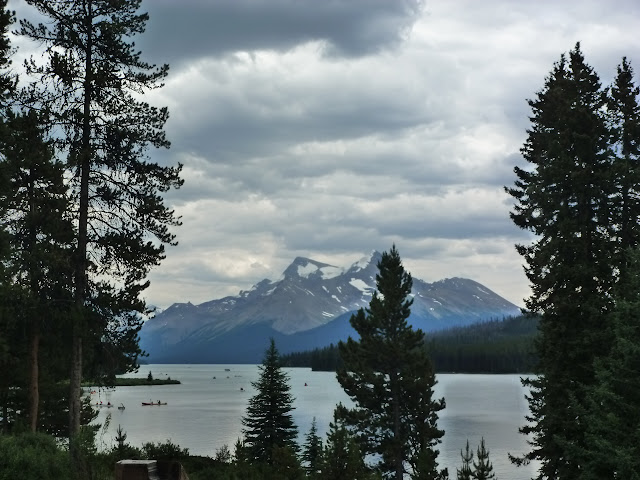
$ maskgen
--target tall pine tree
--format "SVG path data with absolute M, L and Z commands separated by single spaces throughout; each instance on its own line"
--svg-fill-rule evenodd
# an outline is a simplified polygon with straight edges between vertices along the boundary
M 640 180 L 640 105 L 638 101 L 640 89 L 634 82 L 634 74 L 633 69 L 627 59 L 623 58 L 622 63 L 618 66 L 616 79 L 608 91 L 607 114 L 612 132 L 612 148 L 614 156 L 612 174 L 614 191 L 612 197 L 611 224 L 615 226 L 614 239 L 617 248 L 613 263 L 618 266 L 620 278 L 627 274 L 627 258 L 630 250 L 640 246 Z
M 27 410 L 30 430 L 35 431 L 38 424 L 39 394 L 39 352 L 42 335 L 55 336 L 61 341 L 64 329 L 60 326 L 70 309 L 72 286 L 71 253 L 73 248 L 74 231 L 69 216 L 69 203 L 63 177 L 63 166 L 53 158 L 53 151 L 36 113 L 32 111 L 27 114 L 8 113 L 8 118 L 0 126 L 0 175 L 6 176 L 7 184 L 6 190 L 0 191 L 0 205 L 6 216 L 4 223 L 9 235 L 10 255 L 5 264 L 9 267 L 10 281 L 26 293 L 17 297 L 22 299 L 22 304 L 14 311 L 28 333 L 28 353 L 24 363 L 29 365 L 28 397 L 29 403 Z
M 616 191 L 613 197 L 612 222 L 615 228 L 613 240 L 616 246 L 616 255 L 614 259 L 618 274 L 618 281 L 614 290 L 614 307 L 607 319 L 613 327 L 614 337 L 612 349 L 609 355 L 596 359 L 596 382 L 590 394 L 587 449 L 582 455 L 585 465 L 583 479 L 610 478 L 623 479 L 640 479 L 640 438 L 637 427 L 640 421 L 637 406 L 640 401 L 639 379 L 640 365 L 640 317 L 639 313 L 640 303 L 640 225 L 640 190 L 640 90 L 634 83 L 633 69 L 625 57 L 618 68 L 615 80 L 609 91 L 608 113 L 612 130 L 612 140 L 614 152 L 613 174 Z
M 10 71 L 11 61 L 10 57 L 11 53 L 11 43 L 8 35 L 9 29 L 15 20 L 14 12 L 6 8 L 9 0 L 0 0 L 0 93 L 0 111 L 13 104 L 13 95 L 16 89 L 17 79 L 15 75 Z
M 539 479 L 579 479 L 583 473 L 580 456 L 586 446 L 588 390 L 595 384 L 594 360 L 608 353 L 612 339 L 611 328 L 604 319 L 611 309 L 616 270 L 613 260 L 615 249 L 612 241 L 613 227 L 610 221 L 614 184 L 611 180 L 611 160 L 610 135 L 606 115 L 607 100 L 596 72 L 586 64 L 578 43 L 568 57 L 562 56 L 546 79 L 544 87 L 530 103 L 532 125 L 522 152 L 529 168 L 514 168 L 517 176 L 515 187 L 506 190 L 516 201 L 511 217 L 516 225 L 533 233 L 536 237 L 532 245 L 516 245 L 526 262 L 525 271 L 532 287 L 532 295 L 525 302 L 529 310 L 541 315 L 536 349 L 539 360 L 535 377 L 524 382 L 531 387 L 529 424 L 520 430 L 531 435 L 532 450 L 515 463 L 540 460 Z
M 379 459 L 378 468 L 386 477 L 401 480 L 407 470 L 413 479 L 437 478 L 437 445 L 445 432 L 437 428 L 438 412 L 445 407 L 444 399 L 433 400 L 433 388 L 436 382 L 432 365 L 425 348 L 423 331 L 414 329 L 407 323 L 412 302 L 408 297 L 412 288 L 412 277 L 403 267 L 400 256 L 394 245 L 390 251 L 383 253 L 376 279 L 377 288 L 367 309 L 361 309 L 351 317 L 351 324 L 361 338 L 357 341 L 351 338 L 340 344 L 340 352 L 344 365 L 337 373 L 338 381 L 356 405 L 352 409 L 340 408 L 338 413 L 347 425 L 355 430 L 364 454 L 376 455 Z
M 608 356 L 595 360 L 597 382 L 590 393 L 590 411 L 587 432 L 587 447 L 584 456 L 583 480 L 598 480 L 604 474 L 611 479 L 640 480 L 640 412 L 637 407 L 640 403 L 640 251 L 629 249 L 625 261 L 628 274 L 623 276 L 616 287 L 616 305 L 609 318 L 613 326 L 615 338 L 611 352 Z
M 163 129 L 169 113 L 167 109 L 153 107 L 139 99 L 142 93 L 161 86 L 168 71 L 168 65 L 157 67 L 143 61 L 132 39 L 136 35 L 144 32 L 148 14 L 137 13 L 142 0 L 83 0 L 64 2 L 44 0 L 26 0 L 46 20 L 36 25 L 26 20 L 21 20 L 21 34 L 45 46 L 45 57 L 27 61 L 27 72 L 33 80 L 22 94 L 22 102 L 46 114 L 64 155 L 75 206 L 76 248 L 73 256 L 75 305 L 70 386 L 70 433 L 78 432 L 80 424 L 80 405 L 84 352 L 83 347 L 92 349 L 95 344 L 83 345 L 84 338 L 107 339 L 109 322 L 117 322 L 110 332 L 130 331 L 121 346 L 134 348 L 128 355 L 134 365 L 137 353 L 135 335 L 141 324 L 140 316 L 131 313 L 146 310 L 140 294 L 148 285 L 147 272 L 165 257 L 164 244 L 174 244 L 174 236 L 168 228 L 180 224 L 172 211 L 163 204 L 162 192 L 181 186 L 180 167 L 167 167 L 148 161 L 145 154 L 149 147 L 169 147 Z
M 251 384 L 258 392 L 249 400 L 246 415 L 242 420 L 244 437 L 244 447 L 249 458 L 252 462 L 263 463 L 273 466 L 276 449 L 288 448 L 293 454 L 299 449 L 295 442 L 297 435 L 297 428 L 293 421 L 291 413 L 294 407 L 287 374 L 281 368 L 278 351 L 275 345 L 275 341 L 271 338 L 270 345 L 265 354 L 262 364 L 259 368 L 260 378 Z
M 10 300 L 15 298 L 11 282 L 9 280 L 10 275 L 6 270 L 6 260 L 10 254 L 9 234 L 6 230 L 5 225 L 6 212 L 0 204 L 0 257 L 0 367 L 5 374 L 0 378 L 0 414 L 2 418 L 2 431 L 6 432 L 8 428 L 8 409 L 7 405 L 16 371 L 15 367 L 18 362 L 17 358 L 11 353 L 12 342 L 11 337 L 15 321 L 13 313 L 9 307 Z M 14 20 L 14 15 L 7 7 L 8 0 L 0 0 L 0 116 L 4 117 L 6 109 L 13 101 L 12 94 L 15 88 L 16 79 L 9 69 L 11 62 L 11 43 L 8 35 L 9 29 Z M 6 192 L 9 188 L 9 178 L 6 174 L 0 173 L 0 191 Z

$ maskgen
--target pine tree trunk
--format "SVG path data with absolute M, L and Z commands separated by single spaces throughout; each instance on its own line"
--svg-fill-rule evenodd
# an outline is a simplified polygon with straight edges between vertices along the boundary
M 29 412 L 28 414 L 30 431 L 36 432 L 38 420 L 39 406 L 39 361 L 38 361 L 40 337 L 40 333 L 37 319 L 33 325 L 34 330 L 31 338 L 29 354 L 30 379 L 29 394 Z
M 4 394 L 2 400 L 3 401 L 2 408 L 2 433 L 6 435 L 10 433 L 9 428 L 8 411 L 8 407 L 7 405 L 8 399 L 6 394 Z
M 31 335 L 28 356 L 29 377 L 28 398 L 28 418 L 30 431 L 35 432 L 37 428 L 39 397 L 39 366 L 38 361 L 40 334 L 39 311 L 31 321 Z M 37 218 L 37 210 L 38 208 L 35 195 L 36 174 L 32 165 L 29 169 L 27 191 L 28 189 L 29 207 L 28 217 L 32 218 Z M 35 262 L 29 259 L 29 275 L 31 292 L 35 299 L 39 297 L 39 286 L 38 277 L 40 276 L 39 267 Z M 32 252 L 36 250 L 38 232 L 35 223 L 30 221 L 28 250 Z
M 76 332 L 73 334 L 72 355 L 72 360 L 70 380 L 70 406 L 69 410 L 70 420 L 70 436 L 78 433 L 80 426 L 81 394 L 82 366 L 82 340 L 81 335 Z M 75 322 L 78 323 L 80 319 L 76 319 Z M 73 330 L 78 330 L 77 325 Z
M 398 373 L 396 370 L 391 378 L 392 384 L 392 395 L 393 417 L 393 426 L 395 454 L 395 480 L 403 480 L 404 468 L 403 469 L 402 441 L 400 437 L 401 422 L 400 415 L 400 402 L 398 384 Z
M 84 328 L 84 309 L 87 286 L 87 260 L 89 185 L 89 174 L 91 162 L 91 152 L 90 137 L 91 133 L 92 61 L 92 36 L 93 32 L 92 13 L 92 0 L 87 0 L 86 22 L 87 42 L 86 46 L 83 119 L 82 132 L 81 173 L 79 207 L 78 242 L 75 277 L 75 296 L 77 312 L 74 322 L 72 345 L 72 360 L 70 380 L 70 435 L 79 432 L 81 413 L 82 349 L 82 336 Z

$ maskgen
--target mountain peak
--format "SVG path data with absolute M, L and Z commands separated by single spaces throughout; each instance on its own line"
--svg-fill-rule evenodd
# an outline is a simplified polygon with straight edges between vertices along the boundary
M 226 297 L 195 306 L 190 303 L 175 304 L 145 323 L 140 331 L 141 347 L 152 354 L 154 359 L 188 361 L 223 362 L 241 358 L 238 352 L 243 352 L 243 361 L 258 361 L 263 349 L 264 338 L 272 336 L 289 351 L 319 347 L 345 340 L 352 334 L 348 322 L 350 315 L 368 304 L 375 289 L 375 280 L 382 254 L 375 250 L 346 269 L 340 268 L 304 257 L 296 257 L 285 271 L 281 279 L 273 282 L 265 279 L 235 297 Z M 430 284 L 414 277 L 412 294 L 411 325 L 426 332 L 519 313 L 518 308 L 479 283 L 467 279 L 454 277 Z
M 303 278 L 318 277 L 325 279 L 332 278 L 343 273 L 343 269 L 324 263 L 320 262 L 304 257 L 296 257 L 292 263 L 286 269 L 283 274 L 285 278 L 294 278 L 299 277 Z
M 349 269 L 349 272 L 355 273 L 373 266 L 377 269 L 377 263 L 382 259 L 382 254 L 376 250 L 372 250 L 368 256 L 363 257 L 352 265 Z

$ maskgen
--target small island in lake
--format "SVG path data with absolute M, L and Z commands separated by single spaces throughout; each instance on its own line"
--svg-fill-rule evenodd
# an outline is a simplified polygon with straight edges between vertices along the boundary
M 150 380 L 146 378 L 129 378 L 124 377 L 120 378 L 116 378 L 114 383 L 110 385 L 104 385 L 104 387 L 134 386 L 164 385 L 168 385 L 181 384 L 180 380 L 175 380 L 170 378 L 164 379 L 152 379 Z M 84 382 L 83 385 L 85 387 L 92 387 L 96 386 L 96 382 Z
M 164 385 L 181 384 L 180 380 L 175 380 L 170 378 L 164 379 L 152 379 L 150 380 L 146 378 L 128 378 L 125 377 L 121 378 L 116 378 L 115 385 L 113 386 L 135 386 L 158 385 Z

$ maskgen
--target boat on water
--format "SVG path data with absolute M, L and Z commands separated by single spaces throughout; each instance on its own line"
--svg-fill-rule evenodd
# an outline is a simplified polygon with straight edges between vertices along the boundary
M 167 405 L 167 403 L 158 401 L 159 402 L 141 402 L 142 404 L 142 406 L 158 406 Z
M 121 403 L 120 406 L 116 407 L 120 410 L 125 410 L 125 408 L 124 404 Z

